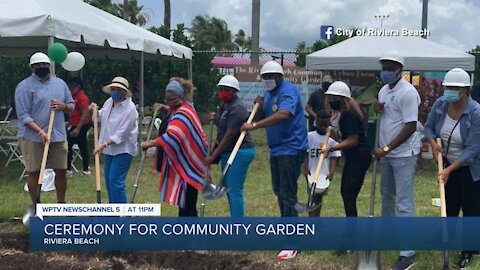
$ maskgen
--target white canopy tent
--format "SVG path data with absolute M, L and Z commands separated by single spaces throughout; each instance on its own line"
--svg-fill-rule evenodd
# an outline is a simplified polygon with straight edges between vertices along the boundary
M 87 4 L 80 0 L 1 0 L 0 6 L 0 54 L 7 56 L 28 56 L 37 51 L 46 52 L 49 44 L 55 41 L 61 42 L 71 51 L 77 51 L 90 58 L 103 58 L 107 55 L 112 59 L 129 59 L 133 57 L 140 60 L 140 112 L 143 117 L 143 73 L 144 59 L 157 59 L 162 56 L 189 60 L 189 77 L 191 78 L 191 68 L 192 50 L 115 16 Z
M 379 59 L 384 52 L 389 49 L 395 49 L 405 57 L 405 65 L 404 70 L 419 71 L 447 71 L 455 67 L 462 68 L 467 71 L 473 71 L 475 66 L 475 57 L 467 53 L 438 44 L 429 40 L 418 37 L 407 37 L 409 36 L 390 37 L 356 36 L 339 43 L 318 51 L 311 53 L 306 56 L 306 66 L 308 70 L 380 70 Z

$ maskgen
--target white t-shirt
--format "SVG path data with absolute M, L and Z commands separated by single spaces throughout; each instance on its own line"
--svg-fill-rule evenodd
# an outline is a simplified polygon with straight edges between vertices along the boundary
M 405 123 L 418 121 L 418 110 L 421 100 L 417 91 L 412 85 L 402 78 L 391 90 L 388 84 L 382 87 L 378 95 L 379 98 L 379 102 L 385 102 L 384 113 L 382 113 L 381 118 L 379 137 L 379 143 L 381 148 L 389 144 L 400 132 L 403 128 Z M 407 157 L 419 154 L 420 150 L 417 146 L 418 142 L 417 136 L 419 135 L 415 131 L 405 142 L 394 149 L 386 156 L 389 157 Z
M 320 151 L 323 146 L 323 142 L 325 141 L 325 135 L 319 135 L 316 131 L 308 132 L 308 144 L 309 146 L 307 150 L 309 161 L 309 165 L 310 175 L 314 175 L 319 159 Z M 341 151 L 335 151 L 328 154 L 328 158 L 324 159 L 321 169 L 320 173 L 326 175 L 330 174 L 329 165 L 329 161 L 331 157 L 341 157 Z M 337 142 L 333 139 L 329 137 L 328 146 L 333 147 Z
M 460 123 L 456 125 L 458 121 L 451 118 L 447 114 L 443 125 L 440 132 L 440 136 L 442 140 L 442 148 L 445 154 L 447 149 L 448 143 L 448 139 L 450 136 L 450 132 L 452 135 L 448 149 L 447 159 L 451 163 L 457 160 L 461 154 L 463 150 L 463 144 L 460 131 Z M 455 129 L 452 134 L 452 129 L 455 127 Z

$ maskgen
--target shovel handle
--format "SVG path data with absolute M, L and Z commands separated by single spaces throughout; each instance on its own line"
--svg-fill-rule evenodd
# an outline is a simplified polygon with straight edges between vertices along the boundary
M 325 160 L 325 155 L 322 153 L 319 158 L 316 169 L 315 170 L 313 182 L 316 185 L 318 178 L 320 174 L 321 168 L 323 164 L 324 158 Z M 325 149 L 328 144 L 332 129 L 332 128 L 330 125 L 327 130 L 327 131 L 324 142 L 323 143 L 322 150 Z
M 100 160 L 99 153 L 95 153 L 95 178 L 96 184 L 97 198 L 97 202 L 100 203 L 100 199 L 99 195 L 101 190 L 100 179 Z M 95 106 L 93 109 L 93 114 L 94 134 L 94 144 L 96 150 L 98 146 L 99 135 L 98 130 L 98 108 Z
M 228 158 L 227 163 L 231 165 L 240 147 L 247 132 L 245 129 L 240 135 L 231 154 L 230 155 L 229 160 Z M 248 119 L 247 122 L 249 125 L 253 120 L 253 119 L 256 113 L 259 108 L 260 104 L 258 103 L 256 103 L 253 108 L 251 113 L 250 114 Z
M 440 197 L 441 207 L 441 217 L 445 217 L 447 216 L 446 211 L 446 205 L 445 192 L 445 188 L 443 179 L 440 179 L 439 184 Z M 439 152 L 437 153 L 438 173 L 440 174 L 443 170 L 443 156 L 441 152 Z M 442 144 L 441 139 L 439 138 L 436 139 L 437 144 L 441 146 Z
M 48 155 L 50 142 L 54 119 L 55 114 L 55 110 L 51 109 L 50 113 L 49 122 L 47 133 L 47 141 L 44 147 L 44 149 L 42 159 L 39 176 L 38 181 L 37 192 L 37 196 L 36 200 L 38 204 L 40 201 L 41 188 L 44 180 L 44 176 Z

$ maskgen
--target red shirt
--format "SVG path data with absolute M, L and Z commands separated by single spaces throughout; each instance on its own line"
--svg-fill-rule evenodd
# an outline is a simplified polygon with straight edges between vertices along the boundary
M 79 124 L 82 113 L 81 110 L 83 108 L 87 108 L 90 104 L 89 98 L 86 95 L 83 90 L 80 90 L 77 94 L 73 96 L 73 98 L 75 103 L 75 107 L 74 111 L 70 114 L 69 121 L 69 122 L 72 126 L 76 126 Z M 85 119 L 84 118 L 83 124 L 86 124 L 90 122 L 90 115 L 89 113 Z

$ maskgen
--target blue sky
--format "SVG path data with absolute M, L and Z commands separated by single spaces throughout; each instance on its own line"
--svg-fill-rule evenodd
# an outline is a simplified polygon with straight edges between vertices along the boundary
M 379 27 L 381 22 L 373 17 L 380 14 L 389 15 L 389 19 L 383 22 L 385 29 L 421 29 L 421 20 L 422 4 L 420 0 L 327 0 L 261 0 L 261 23 L 260 46 L 268 50 L 293 50 L 299 41 L 306 41 L 308 45 L 320 38 L 319 33 L 320 26 L 325 24 L 337 27 Z M 480 1 L 472 0 L 429 0 L 428 27 L 431 33 L 429 39 L 444 45 L 466 51 L 471 49 L 480 43 Z M 171 0 L 172 16 L 172 25 L 184 22 L 188 28 L 195 15 L 205 15 L 214 16 L 225 20 L 228 24 L 230 29 L 234 33 L 243 28 L 249 36 L 251 32 L 251 0 Z M 163 23 L 163 0 L 138 0 L 139 4 L 144 6 L 146 12 L 152 18 L 147 26 L 153 25 L 157 26 Z

